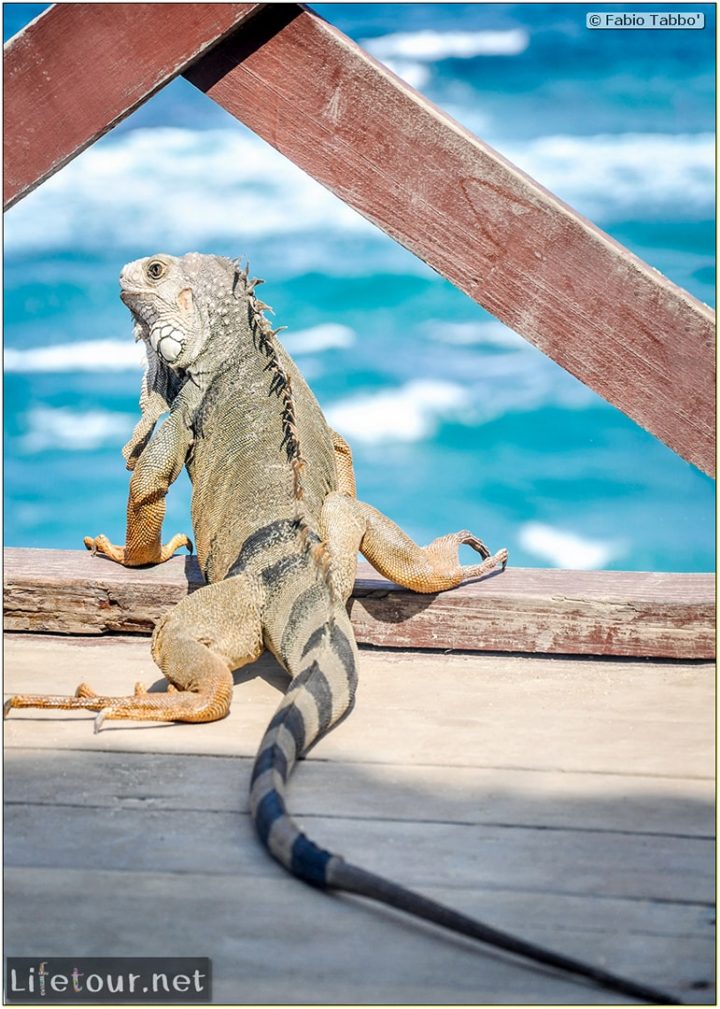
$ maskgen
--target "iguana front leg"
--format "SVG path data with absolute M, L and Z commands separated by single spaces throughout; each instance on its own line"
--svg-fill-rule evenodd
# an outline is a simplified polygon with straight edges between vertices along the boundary
M 167 412 L 169 408 L 163 397 L 153 392 L 147 399 L 140 419 L 133 430 L 131 437 L 122 449 L 122 454 L 128 470 L 134 470 L 138 460 L 147 446 L 157 422 L 163 413 Z
M 136 341 L 144 339 L 146 358 L 146 368 L 142 379 L 140 401 L 141 417 L 134 429 L 130 439 L 122 450 L 128 469 L 133 471 L 137 461 L 147 445 L 157 422 L 163 414 L 169 412 L 173 403 L 185 384 L 186 378 L 180 376 L 169 367 L 153 348 L 150 340 L 143 337 L 143 328 L 136 322 L 134 333 Z
M 100 553 L 125 566 L 138 566 L 161 563 L 169 559 L 179 547 L 186 546 L 192 552 L 192 541 L 184 534 L 177 534 L 164 546 L 161 540 L 161 531 L 166 509 L 165 499 L 169 487 L 180 473 L 192 443 L 192 434 L 181 410 L 172 412 L 153 439 L 148 444 L 138 459 L 131 479 L 128 502 L 126 544 L 122 546 L 111 544 L 106 536 L 85 537 L 84 542 L 87 549 Z

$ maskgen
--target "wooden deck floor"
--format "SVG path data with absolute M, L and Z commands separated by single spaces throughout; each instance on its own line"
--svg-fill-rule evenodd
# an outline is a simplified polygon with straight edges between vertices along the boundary
M 298 767 L 290 792 L 290 807 L 312 838 L 358 862 L 502 928 L 674 993 L 687 1002 L 714 1002 L 713 673 L 710 664 L 395 652 L 364 649 L 357 709 Z M 266 856 L 255 839 L 246 807 L 251 758 L 285 684 L 282 672 L 265 657 L 240 674 L 232 714 L 220 724 L 189 726 L 110 723 L 95 737 L 89 716 L 77 713 L 13 711 L 6 725 L 6 953 L 10 955 L 209 955 L 213 961 L 213 1001 L 235 1003 L 620 1003 L 624 1000 L 352 898 L 328 896 L 290 878 Z M 146 638 L 99 639 L 11 635 L 6 640 L 6 692 L 70 692 L 81 679 L 105 693 L 126 693 L 136 680 L 157 681 Z

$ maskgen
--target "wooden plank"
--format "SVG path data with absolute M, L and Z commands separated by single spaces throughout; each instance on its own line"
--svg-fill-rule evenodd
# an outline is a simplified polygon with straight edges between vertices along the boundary
M 185 77 L 356 210 L 396 239 L 554 360 L 702 470 L 714 474 L 715 398 L 714 313 L 606 235 L 426 100 L 320 17 L 297 4 L 269 5 L 258 17 L 186 72 Z
M 452 770 L 457 767 L 614 776 L 621 791 L 628 775 L 668 779 L 712 779 L 714 775 L 714 670 L 710 664 L 521 657 L 502 655 L 451 655 L 363 650 L 360 657 L 359 686 L 354 713 L 316 746 L 307 759 L 359 764 L 361 773 L 386 787 L 391 768 L 399 764 Z M 267 655 L 235 675 L 238 683 L 230 716 L 220 722 L 192 725 L 109 722 L 97 736 L 92 733 L 92 716 L 81 712 L 13 711 L 4 726 L 6 746 L 50 750 L 60 749 L 253 757 L 289 680 Z M 165 684 L 152 660 L 147 640 L 79 639 L 45 636 L 7 635 L 5 643 L 6 693 L 73 692 L 81 680 L 105 695 L 127 694 L 135 682 Z
M 405 821 L 387 821 L 298 816 L 297 823 L 318 844 L 373 872 L 380 873 L 416 890 L 435 886 L 461 891 L 470 886 L 531 893 L 548 892 L 592 898 L 683 902 L 712 907 L 714 889 L 714 843 L 712 839 L 542 830 Z M 223 873 L 268 880 L 281 871 L 258 842 L 251 819 L 229 812 L 213 813 L 178 810 L 92 808 L 81 802 L 72 807 L 27 804 L 8 806 L 5 812 L 4 864 L 20 867 L 44 866 L 59 869 L 113 869 L 119 872 Z M 172 837 L 172 844 L 147 844 L 147 838 Z M 47 764 L 58 764 L 57 754 Z
M 46 955 L 105 955 L 134 956 L 151 949 L 156 956 L 204 950 L 213 958 L 213 1002 L 228 1004 L 480 1004 L 616 1004 L 626 1000 L 549 971 L 536 971 L 509 957 L 485 950 L 361 901 L 328 896 L 276 872 L 271 879 L 228 874 L 120 872 L 114 870 L 7 867 L 5 873 L 6 955 L 25 955 L 28 949 L 41 948 Z M 676 992 L 685 1003 L 711 1004 L 714 952 L 710 911 L 686 905 L 507 891 L 474 887 L 457 890 L 437 886 L 429 890 L 436 899 L 450 901 L 505 928 L 519 930 L 534 941 L 549 944 Z
M 476 655 L 407 654 L 372 651 L 363 654 L 357 709 L 297 768 L 289 801 L 312 837 L 458 908 L 532 939 L 672 990 L 687 1002 L 712 1003 L 713 945 L 711 807 L 711 785 L 688 777 L 713 771 L 712 675 L 709 666 Z M 111 940 L 115 955 L 203 949 L 213 958 L 216 1001 L 481 1004 L 607 1003 L 611 996 L 469 944 L 358 900 L 330 898 L 291 879 L 261 851 L 245 810 L 250 760 L 208 757 L 202 753 L 252 753 L 277 702 L 278 670 L 265 659 L 246 671 L 229 717 L 211 725 L 158 726 L 115 723 L 94 738 L 87 715 L 15 711 L 5 726 L 8 747 L 6 837 L 7 952 L 21 954 L 38 941 L 48 955 L 105 953 Z M 40 689 L 49 677 L 60 693 L 82 678 L 109 692 L 148 675 L 148 641 L 9 636 L 6 651 L 7 689 Z
M 409 821 L 541 830 L 594 831 L 607 835 L 611 845 L 614 833 L 712 838 L 715 830 L 713 780 L 627 773 L 619 786 L 617 775 L 553 770 L 468 767 L 451 763 L 456 754 L 448 744 L 442 754 L 449 764 L 438 766 L 397 763 L 380 767 L 342 759 L 342 748 L 322 758 L 310 754 L 293 778 L 290 791 L 293 814 L 386 822 Z M 9 805 L 77 806 L 78 783 L 82 781 L 82 804 L 116 810 L 161 810 L 248 815 L 252 757 L 95 750 L 90 759 L 85 749 L 63 750 L 61 773 L 54 753 L 32 745 L 32 724 L 24 723 L 28 747 L 14 743 L 6 748 L 4 802 Z
M 6 210 L 133 111 L 137 107 L 231 31 L 265 5 L 256 3 L 101 3 L 59 3 L 49 9 L 6 44 L 4 63 L 4 205 Z
M 715 644 L 714 577 L 703 573 L 582 572 L 515 568 L 438 595 L 419 595 L 387 582 L 363 561 L 349 609 L 359 643 L 400 647 L 703 659 L 713 657 Z M 7 630 L 77 634 L 150 633 L 160 614 L 203 583 L 195 558 L 178 557 L 161 566 L 140 570 L 126 569 L 83 551 L 52 551 L 11 548 L 5 552 L 5 625 Z

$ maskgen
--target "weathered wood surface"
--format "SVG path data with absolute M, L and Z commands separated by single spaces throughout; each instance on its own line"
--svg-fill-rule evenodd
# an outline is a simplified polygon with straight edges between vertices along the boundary
M 365 774 L 382 773 L 382 765 L 409 765 L 420 768 L 446 762 L 471 768 L 548 769 L 570 774 L 622 776 L 629 795 L 638 793 L 624 778 L 633 775 L 662 778 L 711 779 L 713 772 L 713 666 L 706 664 L 486 655 L 448 655 L 362 650 L 361 683 L 354 715 L 313 750 L 310 758 L 351 760 L 363 766 Z M 99 735 L 93 735 L 90 716 L 77 712 L 48 714 L 15 710 L 5 725 L 7 746 L 28 745 L 38 748 L 145 752 L 151 740 L 153 750 L 252 758 L 259 744 L 265 724 L 287 686 L 287 677 L 268 655 L 235 673 L 238 685 L 232 716 L 218 723 L 193 725 L 193 732 L 109 722 Z M 49 635 L 6 635 L 7 692 L 72 691 L 84 679 L 95 689 L 123 695 L 137 681 L 162 688 L 164 682 L 152 659 L 148 641 L 131 638 L 65 638 Z M 649 748 L 635 737 L 638 721 L 664 744 Z M 395 726 L 408 704 L 412 710 L 412 732 L 399 732 Z M 608 816 L 617 824 L 618 810 Z
M 57 3 L 6 44 L 4 56 L 4 203 L 6 210 L 133 111 L 137 107 L 263 5 L 256 3 Z
M 420 257 L 517 332 L 706 473 L 715 473 L 714 313 L 587 221 L 396 77 L 331 25 L 298 4 L 271 5 L 185 73 L 185 77 L 334 193 Z
M 713 1004 L 713 677 L 710 665 L 393 653 L 362 652 L 359 698 L 354 713 L 314 749 L 295 773 L 289 799 L 305 829 L 322 844 L 494 924 L 672 991 L 686 1002 Z M 14 711 L 6 723 L 6 953 L 20 956 L 40 946 L 47 955 L 138 955 L 204 951 L 213 958 L 214 1002 L 239 1003 L 608 1004 L 624 1000 L 478 947 L 364 902 L 327 896 L 291 879 L 261 851 L 246 811 L 251 758 L 278 700 L 285 676 L 267 657 L 241 673 L 231 714 L 223 722 L 197 726 L 109 723 L 97 737 L 83 713 Z M 70 691 L 81 678 L 108 694 L 154 677 L 147 641 L 10 636 L 6 644 L 6 691 Z M 587 676 L 591 663 L 602 675 Z
M 674 836 L 682 823 L 682 837 L 710 838 L 713 783 L 709 777 L 654 776 L 628 772 L 622 775 L 623 801 L 618 801 L 616 774 L 474 766 L 453 763 L 451 776 L 446 766 L 412 763 L 413 751 L 406 756 L 400 749 L 386 762 L 349 760 L 340 740 L 336 746 L 324 747 L 325 760 L 333 760 L 333 789 L 327 790 L 327 772 L 322 760 L 308 759 L 293 785 L 293 808 L 296 816 L 355 818 L 358 814 L 392 824 L 418 820 L 420 795 L 425 790 L 434 792 L 431 814 L 422 819 L 432 825 L 485 826 L 497 831 L 510 824 L 526 830 L 577 830 L 574 804 L 583 801 L 583 831 Z M 27 739 L 27 746 L 11 744 L 15 771 L 4 796 L 8 806 L 76 805 L 80 780 L 86 804 L 113 810 L 249 814 L 249 782 L 251 754 L 214 756 L 212 760 L 200 760 L 205 748 L 195 754 L 121 749 L 100 749 L 87 745 L 88 731 L 80 746 L 63 754 L 63 776 L 56 779 L 51 797 L 43 774 L 36 773 L 49 751 L 63 745 L 60 737 L 51 742 L 34 714 L 21 729 L 16 727 L 13 713 L 10 739 Z M 457 732 L 441 715 L 438 719 L 438 745 L 447 753 Z M 363 678 L 378 679 L 377 659 L 366 661 L 363 654 Z M 386 764 L 393 763 L 392 790 L 382 787 Z M 466 811 L 463 797 L 472 792 L 482 797 L 476 806 Z M 241 748 L 249 750 L 257 729 L 258 708 L 249 737 Z M 228 780 L 240 779 L 240 788 L 228 795 Z M 236 704 L 245 704 L 245 686 L 238 689 Z M 75 718 L 90 729 L 90 716 Z M 366 701 L 363 718 L 373 717 Z M 78 725 L 74 724 L 71 737 L 77 742 Z M 427 682 L 427 668 L 422 668 L 422 684 Z M 127 677 L 116 689 L 127 690 Z M 31 681 L 39 689 L 37 672 Z M 601 724 L 607 740 L 607 721 Z M 233 741 L 225 738 L 229 752 Z M 123 745 L 118 737 L 112 746 Z
M 510 568 L 479 581 L 436 595 L 418 595 L 386 581 L 363 561 L 349 608 L 358 642 L 390 647 L 710 659 L 714 654 L 714 577 L 710 574 L 682 574 L 622 572 L 574 572 L 559 570 Z M 163 565 L 141 570 L 126 569 L 84 551 L 15 549 L 5 551 L 4 621 L 7 630 L 77 634 L 150 633 L 159 616 L 189 592 L 203 585 L 196 558 L 178 557 Z
M 469 1005 L 528 1004 L 626 1004 L 622 997 L 601 993 L 552 974 L 536 972 L 499 954 L 481 953 L 467 945 L 358 901 L 334 898 L 305 886 L 298 901 L 297 883 L 274 876 L 273 880 L 232 873 L 117 872 L 112 869 L 8 868 L 5 875 L 7 955 L 41 946 L 48 956 L 76 954 L 78 947 L 95 955 L 137 956 L 141 940 L 158 952 L 204 949 L 213 957 L 213 1002 L 223 1004 Z M 426 886 L 427 894 L 487 918 L 509 930 L 522 928 L 523 934 L 583 958 L 591 949 L 597 961 L 637 978 L 641 969 L 659 985 L 681 992 L 684 1003 L 712 1004 L 710 910 L 650 901 L 593 900 L 556 894 L 516 892 L 467 885 L 459 887 Z M 149 838 L 134 835 L 131 840 L 145 848 Z

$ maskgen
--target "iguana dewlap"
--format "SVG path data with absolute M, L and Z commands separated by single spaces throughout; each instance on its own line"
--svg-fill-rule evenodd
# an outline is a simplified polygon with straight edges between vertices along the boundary
M 208 584 L 183 600 L 159 620 L 152 641 L 153 655 L 169 682 L 168 694 L 146 693 L 139 685 L 130 697 L 101 697 L 82 684 L 74 697 L 13 696 L 5 707 L 84 708 L 97 711 L 96 730 L 105 719 L 211 721 L 229 712 L 233 686 L 232 671 L 256 659 L 267 647 L 291 676 L 290 685 L 263 738 L 252 772 L 251 810 L 260 838 L 274 857 L 295 875 L 316 885 L 363 894 L 462 933 L 553 966 L 588 976 L 604 985 L 650 1001 L 670 1001 L 660 993 L 506 935 L 352 865 L 316 845 L 299 830 L 285 808 L 285 787 L 296 761 L 352 707 L 357 681 L 357 648 L 345 605 L 354 583 L 358 549 L 386 578 L 419 592 L 438 592 L 506 564 L 505 549 L 492 556 L 481 540 L 466 531 L 446 535 L 422 549 L 376 509 L 356 499 L 350 449 L 328 426 L 316 399 L 267 322 L 247 270 L 224 258 L 191 253 L 179 258 L 160 254 L 128 264 L 121 273 L 121 297 L 134 316 L 136 337 L 145 340 L 148 359 L 141 400 L 142 416 L 123 452 L 131 470 L 125 546 L 114 546 L 103 536 L 85 540 L 87 547 L 127 566 L 161 563 L 190 540 L 180 533 L 163 546 L 161 535 L 167 490 L 185 465 L 192 481 L 192 521 L 199 562 Z M 484 560 L 462 568 L 457 557 L 459 544 L 470 544 Z M 169 414 L 154 432 L 162 413 Z

